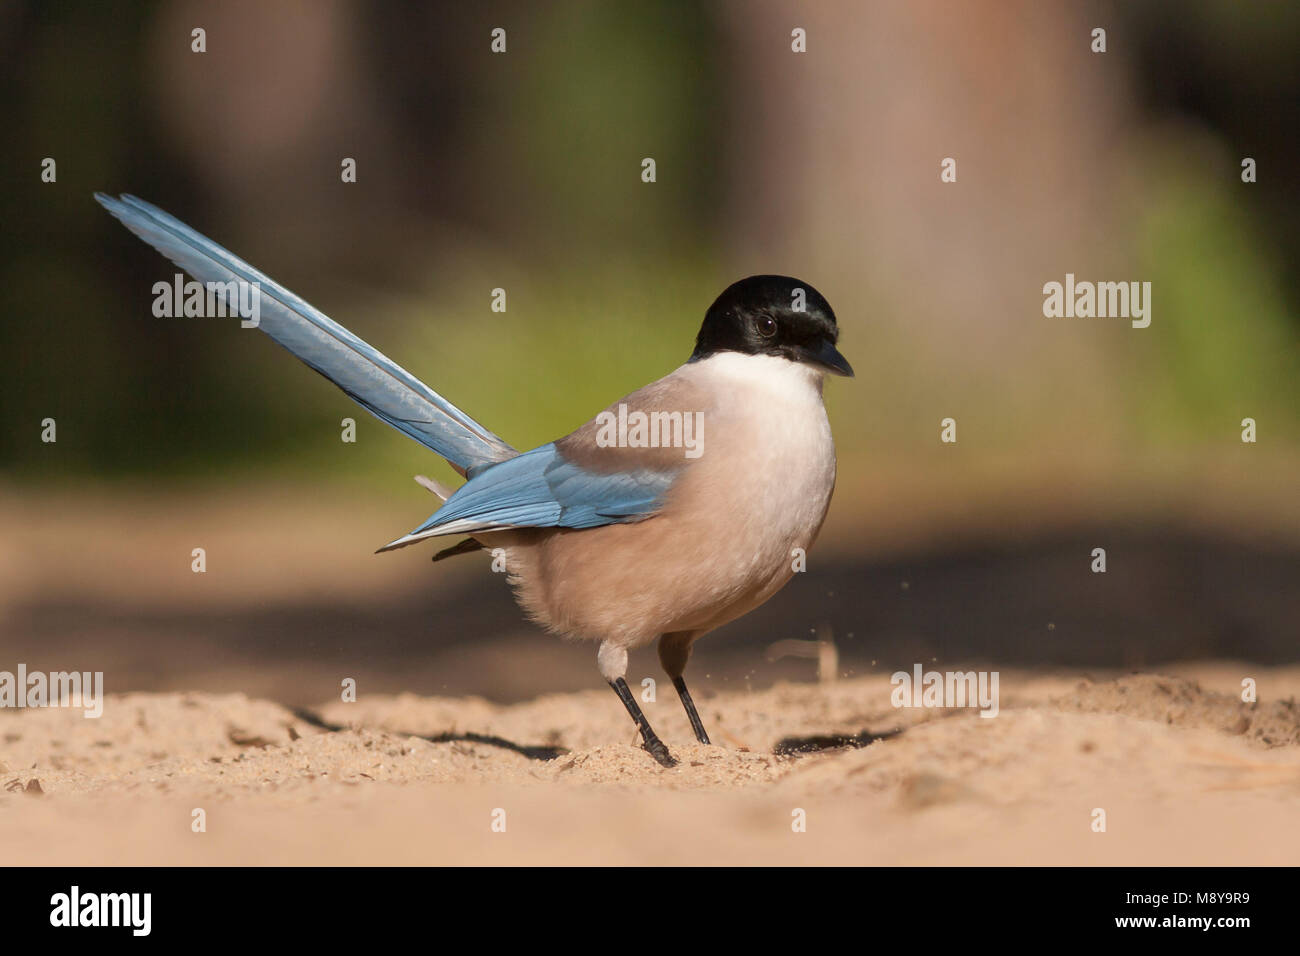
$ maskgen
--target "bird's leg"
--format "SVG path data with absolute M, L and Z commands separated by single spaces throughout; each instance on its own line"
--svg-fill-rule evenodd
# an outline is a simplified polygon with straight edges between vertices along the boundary
M 608 642 L 602 642 L 598 651 L 598 665 L 602 674 L 617 694 L 635 723 L 642 736 L 643 746 L 662 766 L 669 767 L 675 766 L 677 762 L 652 729 L 637 703 L 624 678 L 627 665 L 627 649 Z
M 686 711 L 693 730 L 698 741 L 709 746 L 711 742 L 699 716 L 697 709 L 682 677 L 678 676 L 673 679 L 673 684 Z
M 618 695 L 637 726 L 642 736 L 644 749 L 648 752 L 664 767 L 673 767 L 678 763 L 652 729 L 637 703 L 624 679 L 620 677 L 609 683 Z
M 686 686 L 682 675 L 690 655 L 691 646 L 698 633 L 690 631 L 663 634 L 659 639 L 658 649 L 661 664 L 671 679 L 686 712 L 698 742 L 708 745 L 712 743 L 704 728 L 693 700 Z

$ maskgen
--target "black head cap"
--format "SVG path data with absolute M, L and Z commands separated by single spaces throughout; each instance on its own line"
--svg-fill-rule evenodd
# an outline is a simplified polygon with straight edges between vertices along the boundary
M 839 335 L 835 314 L 826 299 L 809 284 L 788 276 L 760 275 L 736 281 L 718 297 L 706 313 L 691 360 L 697 361 L 722 352 L 776 356 L 811 365 L 836 374 L 853 376 L 852 367 L 834 347 Z

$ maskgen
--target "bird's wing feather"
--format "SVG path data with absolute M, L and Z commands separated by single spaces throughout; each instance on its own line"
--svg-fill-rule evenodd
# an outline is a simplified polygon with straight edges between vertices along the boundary
M 259 328 L 282 346 L 331 381 L 370 413 L 442 456 L 462 471 L 487 466 L 518 454 L 513 448 L 373 347 L 258 270 L 161 209 L 127 194 L 118 199 L 97 192 L 94 197 L 129 229 L 199 281 L 227 283 L 233 280 L 259 284 Z
M 553 442 L 478 472 L 449 498 L 443 507 L 416 529 L 379 550 L 397 549 L 432 536 L 484 533 L 519 528 L 559 528 L 580 529 L 643 520 L 655 514 L 678 473 L 676 469 L 649 467 L 603 474 L 581 467 L 568 460 Z

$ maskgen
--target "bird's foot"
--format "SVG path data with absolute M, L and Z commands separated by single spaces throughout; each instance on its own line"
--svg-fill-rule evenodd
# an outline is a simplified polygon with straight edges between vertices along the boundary
M 642 737 L 642 747 L 655 758 L 660 765 L 668 768 L 678 765 L 676 761 L 652 729 L 630 691 L 624 678 L 620 676 L 608 682 L 618 695 L 635 723 Z
M 656 736 L 652 736 L 644 740 L 642 747 L 655 758 L 658 763 L 664 767 L 669 768 L 676 766 L 678 762 L 671 754 L 665 744 Z

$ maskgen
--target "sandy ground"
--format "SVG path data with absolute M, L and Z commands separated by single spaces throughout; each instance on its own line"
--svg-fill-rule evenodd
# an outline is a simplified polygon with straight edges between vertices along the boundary
M 486 561 L 470 558 L 433 566 L 415 549 L 375 557 L 387 531 L 409 528 L 413 503 L 262 487 L 214 494 L 72 490 L 12 494 L 0 491 L 0 670 L 104 670 L 109 697 L 98 721 L 69 710 L 0 708 L 0 852 L 7 864 L 584 864 L 1300 863 L 1300 668 L 1295 661 L 1300 530 L 1288 511 L 1275 541 L 1161 525 L 1140 533 L 1115 523 L 1044 534 L 1038 517 L 1017 512 L 1002 534 L 958 542 L 946 517 L 940 547 L 890 538 L 888 512 L 909 529 L 928 526 L 917 504 L 869 494 L 875 513 L 831 522 L 807 570 L 765 606 L 700 643 L 687 674 L 716 747 L 696 747 L 672 687 L 663 681 L 647 715 L 682 763 L 666 771 L 637 747 L 631 722 L 595 672 L 592 647 L 564 645 L 527 624 Z M 917 661 L 940 670 L 995 668 L 1001 673 L 1001 713 L 894 709 L 888 675 Z M 839 682 L 814 683 L 814 661 L 766 654 L 778 641 L 830 633 L 839 651 Z M 868 744 L 786 754 L 789 739 L 839 737 Z M 660 673 L 652 648 L 633 654 L 630 684 Z M 1089 552 L 1099 539 L 1109 546 L 1114 572 L 1091 574 Z M 357 678 L 358 703 L 336 700 L 341 676 Z M 1244 677 L 1257 681 L 1259 704 L 1239 700 Z M 192 573 L 191 548 L 207 548 L 208 571 Z M 1094 809 L 1106 811 L 1106 832 L 1093 832 Z M 204 810 L 206 831 L 192 831 L 193 810 Z
M 670 687 L 646 711 L 681 763 L 663 770 L 634 745 L 632 725 L 608 691 L 556 694 L 505 707 L 479 699 L 372 695 L 299 713 L 243 695 L 176 693 L 111 695 L 98 721 L 64 708 L 0 712 L 0 842 L 8 864 L 1296 864 L 1300 859 L 1300 668 L 1265 670 L 1215 662 L 1165 675 L 1001 674 L 1001 713 L 990 720 L 971 710 L 894 709 L 887 673 L 822 684 L 781 684 L 762 691 L 706 694 L 700 709 L 717 745 L 696 746 Z M 831 735 L 872 743 L 787 755 L 791 739 Z M 1248 675 L 1259 683 L 1259 704 L 1240 702 L 1240 681 Z M 555 759 L 536 759 L 506 745 L 559 750 Z M 206 832 L 191 830 L 196 807 L 206 812 Z M 1097 807 L 1106 812 L 1106 832 L 1091 829 Z M 806 818 L 806 832 L 791 826 L 800 810 Z

